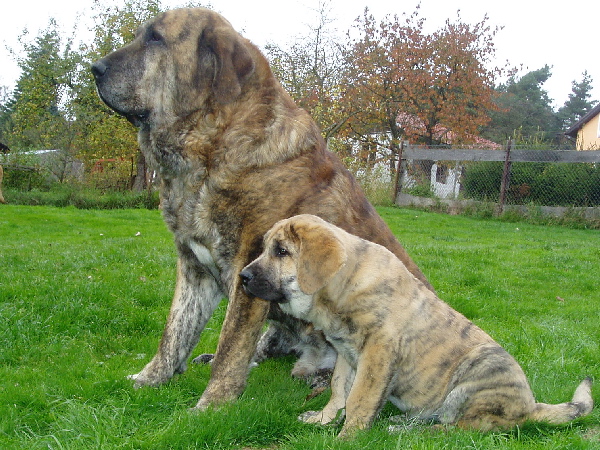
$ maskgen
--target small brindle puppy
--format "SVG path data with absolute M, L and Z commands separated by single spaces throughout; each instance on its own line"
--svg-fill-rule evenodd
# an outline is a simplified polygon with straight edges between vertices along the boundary
M 313 215 L 301 215 L 279 222 L 266 234 L 263 253 L 240 273 L 246 291 L 257 297 L 277 304 L 288 314 L 311 323 L 322 331 L 339 353 L 332 380 L 332 397 L 322 411 L 305 413 L 299 418 L 305 422 L 326 424 L 332 422 L 341 408 L 346 408 L 346 420 L 340 435 L 346 435 L 353 430 L 368 427 L 385 402 L 389 400 L 412 417 L 433 422 L 483 430 L 506 429 L 530 420 L 561 424 L 590 413 L 592 409 L 591 381 L 588 377 L 577 388 L 571 402 L 554 405 L 536 402 L 523 371 L 515 359 L 481 329 L 441 300 L 407 270 L 404 264 L 386 248 L 352 235 Z

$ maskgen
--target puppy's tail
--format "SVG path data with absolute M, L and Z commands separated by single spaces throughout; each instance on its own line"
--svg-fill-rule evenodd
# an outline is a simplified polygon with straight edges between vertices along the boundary
M 542 403 L 536 403 L 536 407 L 529 417 L 530 420 L 544 422 L 552 424 L 561 424 L 566 423 L 580 417 L 587 415 L 592 411 L 593 403 L 591 392 L 592 378 L 586 377 L 577 388 L 571 401 L 564 403 L 553 405 Z

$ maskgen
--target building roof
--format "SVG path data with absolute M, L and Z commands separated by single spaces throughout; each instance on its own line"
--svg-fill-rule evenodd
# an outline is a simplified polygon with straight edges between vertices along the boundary
M 579 130 L 588 122 L 597 115 L 600 114 L 600 103 L 599 103 L 587 113 L 567 130 L 565 133 L 567 135 L 575 138 Z

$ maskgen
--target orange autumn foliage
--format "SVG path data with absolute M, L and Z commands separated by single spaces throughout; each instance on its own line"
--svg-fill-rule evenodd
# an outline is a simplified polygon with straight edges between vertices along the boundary
M 490 66 L 495 52 L 493 40 L 499 28 L 492 29 L 487 23 L 488 17 L 473 25 L 463 23 L 459 16 L 453 23 L 448 19 L 443 27 L 429 34 L 424 31 L 425 19 L 420 18 L 418 8 L 412 15 L 387 17 L 378 23 L 366 8 L 362 17 L 358 18 L 353 31 L 349 33 L 350 44 L 346 54 L 346 88 L 342 100 L 351 113 L 348 122 L 350 132 L 356 136 L 365 136 L 374 132 L 390 133 L 393 149 L 401 138 L 430 145 L 437 144 L 436 133 L 440 126 L 452 131 L 455 143 L 472 141 L 478 133 L 478 129 L 489 121 L 488 112 L 494 109 L 494 82 L 506 69 Z M 419 126 L 412 126 L 411 121 L 400 121 L 401 117 L 418 117 Z

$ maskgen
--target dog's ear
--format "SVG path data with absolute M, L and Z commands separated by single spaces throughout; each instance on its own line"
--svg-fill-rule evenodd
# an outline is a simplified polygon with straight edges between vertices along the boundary
M 243 81 L 255 70 L 255 63 L 250 53 L 239 35 L 228 28 L 219 26 L 215 24 L 210 24 L 204 31 L 201 37 L 201 45 L 207 46 L 216 56 L 216 66 L 212 86 L 215 97 L 219 103 L 226 104 L 235 100 L 241 94 Z
M 342 267 L 345 263 L 347 259 L 347 253 L 341 241 L 335 236 L 334 232 L 325 226 L 315 225 L 310 225 L 294 226 L 294 230 L 300 241 L 300 250 L 297 263 L 298 267 L 297 272 L 299 286 L 304 293 L 312 295 L 327 284 Z

